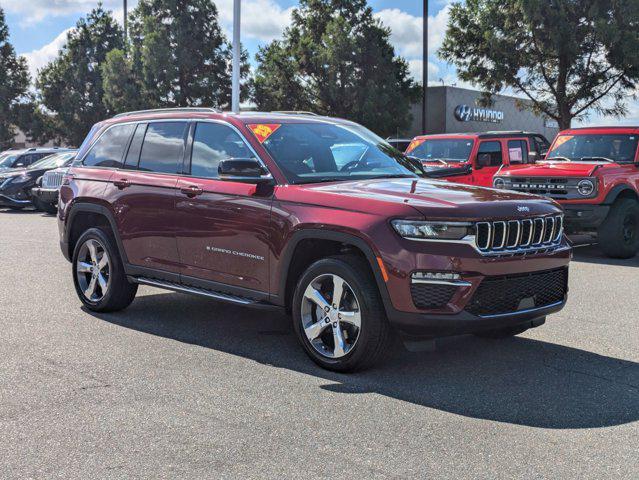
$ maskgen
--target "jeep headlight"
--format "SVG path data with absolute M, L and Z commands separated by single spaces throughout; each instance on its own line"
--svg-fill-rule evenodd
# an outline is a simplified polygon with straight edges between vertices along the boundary
M 595 189 L 595 185 L 593 181 L 589 179 L 584 179 L 579 182 L 577 186 L 577 189 L 580 195 L 585 196 L 591 196 Z
M 464 222 L 439 222 L 423 221 L 401 220 L 393 220 L 391 223 L 396 232 L 401 236 L 408 239 L 441 240 L 460 240 L 470 234 L 472 225 Z
M 506 187 L 506 183 L 504 179 L 503 178 L 496 177 L 493 181 L 493 187 L 499 189 L 505 189 Z

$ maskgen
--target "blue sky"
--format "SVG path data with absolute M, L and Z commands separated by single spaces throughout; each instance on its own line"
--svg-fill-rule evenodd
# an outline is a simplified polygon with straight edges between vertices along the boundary
M 33 73 L 50 61 L 64 43 L 68 29 L 72 28 L 80 17 L 97 5 L 97 0 L 0 0 L 0 5 L 5 11 L 10 32 L 10 38 L 18 53 L 25 55 Z M 421 56 L 422 26 L 422 0 L 368 0 L 376 15 L 393 30 L 392 41 L 398 53 L 408 60 L 413 76 L 421 82 L 422 60 Z M 252 60 L 259 46 L 281 36 L 282 31 L 289 22 L 291 9 L 298 4 L 297 0 L 242 0 L 243 8 L 242 24 L 243 44 L 249 50 Z M 441 83 L 472 87 L 457 80 L 454 67 L 438 60 L 435 53 L 443 37 L 448 17 L 449 0 L 429 0 L 429 83 Z M 218 7 L 222 26 L 230 37 L 232 22 L 232 0 L 214 0 Z M 113 11 L 119 22 L 122 17 L 122 0 L 102 0 L 105 7 Z M 639 101 L 632 101 L 629 106 L 630 114 L 622 123 L 639 123 Z M 592 117 L 585 123 L 619 123 L 617 119 Z M 138 0 L 128 0 L 130 9 Z

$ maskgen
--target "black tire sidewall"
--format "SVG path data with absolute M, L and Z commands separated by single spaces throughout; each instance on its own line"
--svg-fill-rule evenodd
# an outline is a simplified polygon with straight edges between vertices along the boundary
M 307 354 L 318 364 L 324 368 L 337 371 L 354 371 L 367 362 L 368 356 L 373 355 L 375 348 L 384 332 L 386 319 L 376 286 L 371 278 L 369 273 L 349 264 L 345 260 L 334 258 L 326 258 L 318 261 L 311 265 L 301 276 L 294 294 L 292 305 L 294 328 L 299 340 Z M 303 329 L 301 314 L 301 306 L 305 290 L 311 281 L 323 274 L 334 274 L 340 276 L 349 284 L 357 298 L 361 313 L 361 327 L 358 339 L 355 345 L 347 355 L 338 359 L 333 359 L 323 356 L 313 348 Z
M 109 235 L 99 228 L 91 228 L 82 234 L 75 245 L 72 260 L 72 272 L 74 285 L 78 296 L 82 302 L 88 309 L 98 312 L 104 312 L 113 310 L 119 302 L 118 295 L 119 291 L 118 287 L 118 283 L 123 282 L 127 282 L 122 263 L 118 252 L 114 247 L 113 242 Z M 101 243 L 109 256 L 110 266 L 110 285 L 106 295 L 97 302 L 93 302 L 86 298 L 79 285 L 76 272 L 76 268 L 79 252 L 83 244 L 90 239 L 94 239 Z
M 636 255 L 639 249 L 639 232 L 635 235 L 634 244 L 627 244 L 623 239 L 623 224 L 628 215 L 634 215 L 639 229 L 639 202 L 631 199 L 622 199 L 615 203 L 600 230 L 599 235 L 600 245 L 605 254 L 614 258 L 630 258 Z

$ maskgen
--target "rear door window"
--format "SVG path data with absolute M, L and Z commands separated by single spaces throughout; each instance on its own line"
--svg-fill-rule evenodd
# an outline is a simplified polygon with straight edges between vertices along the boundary
M 485 154 L 489 154 L 491 159 L 490 166 L 502 166 L 502 151 L 501 142 L 497 141 L 488 141 L 486 142 L 482 142 L 479 147 L 478 155 Z
M 107 130 L 95 143 L 87 155 L 84 159 L 83 164 L 90 167 L 115 168 L 121 168 L 124 154 L 135 125 L 133 124 L 125 124 L 123 125 L 117 125 Z
M 188 122 L 158 122 L 148 124 L 140 156 L 139 165 L 139 170 L 159 173 L 176 174 L 180 172 L 184 154 L 186 134 L 188 129 Z
M 509 160 L 510 164 L 517 164 L 528 163 L 528 146 L 526 140 L 508 140 L 508 150 Z
M 195 177 L 208 178 L 218 178 L 218 166 L 220 161 L 232 158 L 241 159 L 254 158 L 254 156 L 242 138 L 230 127 L 220 124 L 214 123 L 202 122 L 197 123 L 194 136 L 191 160 L 191 175 Z

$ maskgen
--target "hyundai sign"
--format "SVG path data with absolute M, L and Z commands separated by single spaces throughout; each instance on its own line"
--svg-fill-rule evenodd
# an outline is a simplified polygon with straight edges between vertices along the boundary
M 503 121 L 504 117 L 503 111 L 494 110 L 485 108 L 475 107 L 471 107 L 467 105 L 458 105 L 454 111 L 454 115 L 457 120 L 461 122 L 468 122 L 473 121 L 477 122 L 500 123 Z

